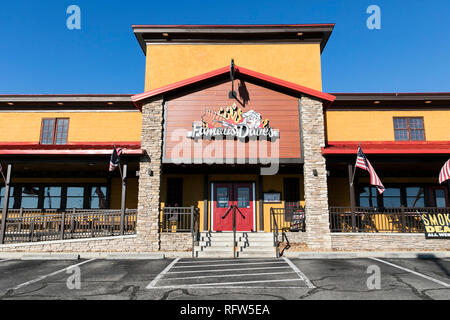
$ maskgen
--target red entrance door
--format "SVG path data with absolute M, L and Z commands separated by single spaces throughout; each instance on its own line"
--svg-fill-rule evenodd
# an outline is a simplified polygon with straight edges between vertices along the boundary
M 212 198 L 212 213 L 213 231 L 233 231 L 233 214 L 231 210 L 225 218 L 223 217 L 232 204 L 238 207 L 245 219 L 241 215 L 237 210 L 236 213 L 236 231 L 255 231 L 254 220 L 254 211 L 255 207 L 254 200 L 254 187 L 253 183 L 213 183 L 212 186 L 213 193 Z

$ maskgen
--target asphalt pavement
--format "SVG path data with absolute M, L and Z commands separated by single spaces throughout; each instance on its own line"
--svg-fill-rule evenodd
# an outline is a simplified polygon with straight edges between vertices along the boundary
M 450 259 L 446 258 L 401 259 L 371 258 L 345 259 L 307 259 L 291 258 L 269 259 L 187 259 L 118 260 L 94 259 L 76 260 L 20 260 L 6 259 L 0 260 L 0 300 L 51 300 L 55 299 L 74 300 L 209 300 L 360 300 L 450 300 Z

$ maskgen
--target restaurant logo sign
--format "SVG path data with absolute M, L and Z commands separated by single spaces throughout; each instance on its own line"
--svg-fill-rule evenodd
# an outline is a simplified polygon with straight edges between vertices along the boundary
M 426 239 L 443 239 L 450 238 L 450 214 L 442 213 L 422 213 L 421 216 L 425 229 L 425 233 Z
M 188 138 L 196 139 L 201 138 L 207 138 L 223 136 L 228 137 L 235 137 L 242 139 L 256 137 L 279 138 L 279 131 L 271 128 L 268 119 L 262 119 L 261 114 L 251 110 L 245 112 L 234 103 L 232 106 L 225 107 L 220 107 L 218 112 L 208 110 L 202 115 L 201 122 L 194 122 L 192 126 L 192 131 L 187 134 Z

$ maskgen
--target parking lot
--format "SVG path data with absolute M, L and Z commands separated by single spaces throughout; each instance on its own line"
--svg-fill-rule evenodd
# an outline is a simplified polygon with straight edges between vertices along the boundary
M 78 299 L 199 300 L 219 299 L 224 300 L 276 300 L 321 299 L 381 299 L 385 300 L 406 299 L 433 299 L 446 300 L 450 299 L 450 259 L 380 259 L 372 258 L 350 259 L 318 259 L 312 260 L 280 258 L 276 259 L 171 259 L 149 260 L 107 260 L 103 259 L 65 260 L 0 260 L 0 300 L 25 299 Z M 375 278 L 379 270 L 379 288 Z

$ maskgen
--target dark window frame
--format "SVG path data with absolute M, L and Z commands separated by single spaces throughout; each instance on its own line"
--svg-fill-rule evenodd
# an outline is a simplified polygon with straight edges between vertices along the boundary
M 394 135 L 395 142 L 396 141 L 426 141 L 425 126 L 424 117 L 422 116 L 418 116 L 416 117 L 393 117 Z M 421 119 L 422 129 L 411 129 L 411 120 L 414 119 Z M 423 135 L 423 140 L 412 140 L 411 137 L 411 132 L 414 131 L 422 131 Z M 398 119 L 405 119 L 406 121 L 407 127 L 405 128 L 397 128 L 396 125 L 396 120 Z M 397 132 L 400 131 L 406 131 L 408 136 L 406 140 L 401 140 L 397 139 Z
M 61 117 L 63 118 L 42 118 L 41 121 L 41 125 L 40 144 L 43 145 L 65 145 L 68 143 L 70 118 L 66 117 Z M 45 121 L 51 121 L 49 120 L 53 121 L 53 130 L 51 139 L 51 143 L 42 143 L 44 142 L 43 137 L 44 139 L 44 125 Z M 67 121 L 67 125 L 63 127 L 63 136 L 61 137 L 65 137 L 65 142 L 63 143 L 57 143 L 59 138 L 58 136 L 61 131 L 58 131 L 58 125 L 59 121 Z

